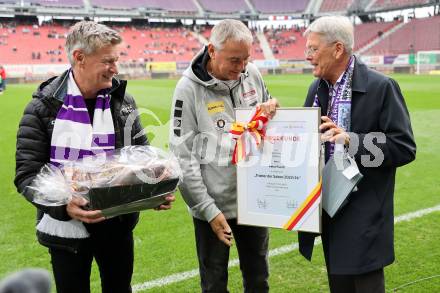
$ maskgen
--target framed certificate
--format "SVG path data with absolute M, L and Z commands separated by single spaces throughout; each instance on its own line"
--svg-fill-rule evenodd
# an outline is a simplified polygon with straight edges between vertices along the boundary
M 320 124 L 320 108 L 279 108 L 273 118 L 267 123 L 264 137 L 259 147 L 250 139 L 248 144 L 249 152 L 245 159 L 237 163 L 238 223 L 242 224 L 320 233 L 321 229 L 321 192 L 320 169 L 320 141 L 318 128 Z M 240 108 L 236 110 L 236 120 L 245 124 L 249 122 L 256 109 Z

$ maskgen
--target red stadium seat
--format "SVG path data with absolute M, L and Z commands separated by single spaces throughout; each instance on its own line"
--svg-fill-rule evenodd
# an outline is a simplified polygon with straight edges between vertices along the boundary
M 364 55 L 405 54 L 410 53 L 410 51 L 416 52 L 422 50 L 440 50 L 440 37 L 439 33 L 440 23 L 440 16 L 436 16 L 428 18 L 413 19 L 402 27 L 390 35 L 386 37 L 377 44 L 364 53 Z

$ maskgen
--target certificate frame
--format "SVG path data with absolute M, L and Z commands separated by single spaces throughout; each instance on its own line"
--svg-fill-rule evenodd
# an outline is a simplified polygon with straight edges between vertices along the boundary
M 292 230 L 320 233 L 322 208 L 321 203 L 321 184 L 320 177 L 321 163 L 319 127 L 321 119 L 320 107 L 298 107 L 296 108 L 278 108 L 276 114 L 266 125 L 266 132 L 260 147 L 256 147 L 255 143 L 251 143 L 249 155 L 246 159 L 237 163 L 237 220 L 239 224 L 246 225 L 280 228 Z M 256 110 L 251 108 L 235 108 L 237 122 L 248 123 Z

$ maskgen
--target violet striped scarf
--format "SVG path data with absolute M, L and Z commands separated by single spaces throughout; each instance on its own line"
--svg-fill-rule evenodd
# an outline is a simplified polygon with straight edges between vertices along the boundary
M 89 114 L 83 97 L 73 77 L 73 72 L 69 71 L 69 76 L 66 95 L 64 98 L 64 102 L 56 117 L 52 136 L 50 152 L 50 162 L 55 165 L 58 166 L 70 161 L 78 160 L 86 156 L 94 155 L 105 152 L 112 152 L 115 148 L 115 132 L 110 107 L 110 96 L 103 90 L 99 92 L 96 101 L 93 119 L 93 123 L 91 123 Z M 67 238 L 87 238 L 89 235 L 83 224 L 79 221 L 75 220 L 65 221 L 58 221 L 45 214 L 37 226 L 37 230 L 52 235 Z
M 355 57 L 351 56 L 346 69 L 338 79 L 334 86 L 329 84 L 329 94 L 328 109 L 326 115 L 339 127 L 343 128 L 348 133 L 351 129 L 351 114 L 352 92 L 352 83 L 355 61 Z M 334 153 L 335 143 L 330 143 L 328 153 L 325 159 L 326 162 Z M 313 107 L 321 107 L 320 103 L 316 92 Z

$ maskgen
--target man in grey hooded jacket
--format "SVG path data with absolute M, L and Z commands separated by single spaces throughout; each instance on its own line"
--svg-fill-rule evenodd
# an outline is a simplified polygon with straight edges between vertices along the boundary
M 238 251 L 245 292 L 265 292 L 269 291 L 268 280 L 268 228 L 244 226 L 237 225 L 237 212 L 236 167 L 230 163 L 234 144 L 228 133 L 230 126 L 235 120 L 234 108 L 259 106 L 268 117 L 274 115 L 278 102 L 270 96 L 258 70 L 252 63 L 248 63 L 253 39 L 251 32 L 242 22 L 235 20 L 223 20 L 213 28 L 209 44 L 197 54 L 177 84 L 174 95 L 171 115 L 170 148 L 179 159 L 184 172 L 184 178 L 180 188 L 182 195 L 190 210 L 193 217 L 202 291 L 207 292 L 227 292 L 229 247 L 234 236 Z

